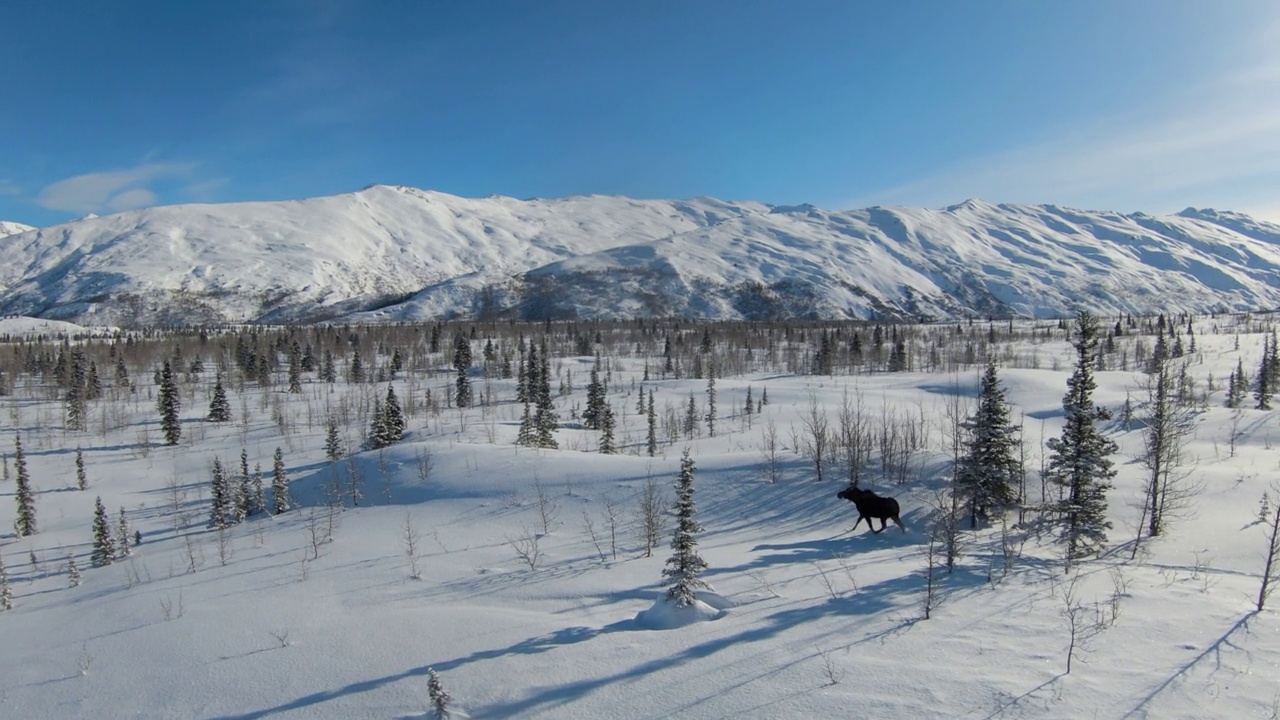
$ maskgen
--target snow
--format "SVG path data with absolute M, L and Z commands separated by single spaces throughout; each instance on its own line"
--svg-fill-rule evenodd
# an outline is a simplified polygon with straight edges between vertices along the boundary
M 1255 369 L 1268 316 L 1198 318 L 1189 371 L 1203 390 L 1211 373 L 1216 384 L 1187 448 L 1193 473 L 1205 483 L 1194 513 L 1132 561 L 1127 558 L 1142 484 L 1140 428 L 1107 427 L 1122 449 L 1110 505 L 1112 552 L 1081 565 L 1077 590 L 1084 603 L 1118 601 L 1117 622 L 1089 642 L 1067 676 L 1064 598 L 1070 580 L 1050 539 L 1025 538 L 1022 558 L 1001 578 L 999 528 L 966 532 L 963 555 L 930 619 L 921 617 L 922 573 L 930 491 L 943 483 L 945 402 L 953 387 L 970 394 L 982 367 L 944 374 L 909 373 L 814 377 L 764 367 L 717 379 L 721 416 L 716 435 L 665 444 L 657 458 L 642 457 L 644 422 L 633 411 L 643 359 L 618 349 L 609 398 L 618 412 L 622 455 L 599 455 L 592 431 L 561 429 L 559 450 L 517 449 L 513 381 L 492 380 L 499 405 L 409 416 L 409 437 L 381 453 L 366 450 L 331 466 L 323 451 L 325 411 L 384 388 L 305 381 L 302 395 L 246 387 L 231 393 L 235 422 L 204 423 L 213 372 L 183 391 L 184 441 L 177 447 L 159 447 L 148 377 L 137 394 L 93 404 L 89 432 L 62 431 L 60 403 L 17 382 L 15 395 L 0 396 L 0 446 L 11 456 L 18 427 L 35 487 L 41 532 L 30 538 L 0 535 L 0 550 L 15 590 L 15 608 L 0 615 L 0 716 L 15 718 L 387 718 L 424 716 L 428 667 L 436 671 L 461 712 L 472 718 L 1064 718 L 1267 717 L 1275 712 L 1280 671 L 1280 623 L 1275 609 L 1254 613 L 1263 545 L 1256 504 L 1277 473 L 1278 412 L 1223 409 L 1220 388 L 1238 359 Z M 908 532 L 847 533 L 854 517 L 837 481 L 814 482 L 811 464 L 795 452 L 790 427 L 799 431 L 812 396 L 834 421 L 845 390 L 861 399 L 875 424 L 897 416 L 929 436 L 904 486 L 885 481 L 874 464 L 869 485 L 900 500 Z M 646 558 L 628 522 L 637 490 L 652 476 L 670 490 L 685 446 L 695 459 L 700 549 L 716 593 L 701 592 L 699 605 L 677 611 L 661 601 L 665 545 Z M 1044 340 L 1045 325 L 1013 345 L 1000 345 L 1001 377 L 1016 416 L 1025 411 L 1030 467 L 1038 467 L 1044 438 L 1057 436 L 1070 352 L 1060 331 Z M 241 447 L 269 473 L 274 449 L 282 446 L 300 508 L 276 517 L 256 517 L 228 531 L 225 562 L 215 532 L 204 528 L 209 464 L 215 456 L 234 467 Z M 122 506 L 145 539 L 129 560 L 104 568 L 88 568 L 91 510 L 99 494 L 113 517 Z M 334 533 L 312 560 L 308 526 L 327 526 L 324 487 L 355 469 L 366 479 L 364 503 L 333 512 Z M 1099 371 L 1096 401 L 1117 409 L 1143 380 L 1132 371 Z M 705 392 L 705 380 L 653 380 L 660 406 Z M 763 434 L 772 424 L 782 445 L 780 482 L 761 479 Z M 406 522 L 420 530 L 422 580 L 410 579 L 401 541 Z M 409 374 L 395 382 L 398 396 L 443 389 L 453 377 Z M 615 559 L 603 530 L 607 502 L 628 512 Z M 557 400 L 562 417 L 583 398 L 587 358 L 563 360 L 579 380 L 572 396 Z M 524 534 L 538 537 L 543 559 L 532 568 L 515 554 L 510 541 Z M 739 410 L 748 386 L 770 398 L 762 416 L 747 420 Z M 86 457 L 91 488 L 75 492 L 71 461 L 78 446 Z M 71 589 L 61 567 L 72 553 L 83 571 L 83 584 Z M 193 519 L 185 528 L 170 507 L 173 492 Z M 11 527 L 14 503 L 0 498 L 0 527 Z M 546 529 L 538 507 L 541 493 L 556 509 Z M 435 463 L 425 481 L 417 470 L 424 451 Z M 602 551 L 589 538 L 583 515 L 594 520 Z M 343 427 L 350 445 L 358 440 L 359 426 Z M 1117 339 L 1131 355 L 1136 337 Z
M 1280 227 L 1236 213 L 1191 209 L 1170 217 L 1078 210 L 1050 205 L 997 205 L 973 199 L 944 209 L 881 207 L 845 211 L 699 198 L 687 200 L 645 200 L 599 195 L 553 199 L 467 198 L 412 188 L 374 185 L 358 192 L 296 201 L 182 205 L 136 210 L 23 232 L 3 239 L 7 262 L 0 269 L 0 311 L 96 324 L 139 325 L 179 322 L 269 322 L 342 318 L 362 322 L 436 319 L 441 317 L 610 318 L 686 316 L 711 319 L 862 318 L 1052 317 L 1068 313 L 1084 300 L 1101 313 L 1268 309 L 1280 305 Z
M 36 229 L 35 227 L 10 221 L 0 221 L 0 238 L 8 236 L 31 231 Z

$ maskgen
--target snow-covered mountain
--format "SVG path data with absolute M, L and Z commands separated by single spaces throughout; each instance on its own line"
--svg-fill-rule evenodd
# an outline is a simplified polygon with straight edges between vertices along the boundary
M 846 211 L 700 198 L 676 201 L 591 196 L 556 199 L 468 198 L 404 187 L 374 186 L 359 192 L 297 201 L 159 207 L 82 220 L 10 236 L 2 241 L 6 262 L 0 269 L 0 312 L 100 323 L 314 320 L 347 316 L 363 321 L 467 317 L 561 318 L 663 316 L 765 319 L 785 317 L 866 318 L 1061 315 L 1080 305 L 1104 313 L 1269 308 L 1280 306 L 1280 227 L 1235 213 L 1190 209 L 1171 216 L 1084 211 L 1049 205 L 994 205 L 974 200 L 940 210 L 891 206 Z
M 35 227 L 11 221 L 4 221 L 0 220 L 0 239 L 8 236 L 31 231 L 36 229 Z

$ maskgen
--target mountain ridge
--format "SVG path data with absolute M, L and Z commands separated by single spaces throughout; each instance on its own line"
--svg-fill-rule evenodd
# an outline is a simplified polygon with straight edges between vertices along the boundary
M 1280 306 L 1280 227 L 1239 213 L 1191 208 L 1170 216 L 1080 210 L 1054 205 L 993 204 L 975 198 L 941 209 L 882 206 L 850 210 L 715 199 L 645 200 L 606 195 L 521 200 L 504 196 L 468 198 L 402 186 L 373 185 L 357 192 L 299 200 L 165 206 L 84 219 L 14 234 L 0 240 L 10 261 L 0 268 L 0 312 L 99 324 L 425 320 L 439 318 L 616 318 L 682 316 L 713 319 L 853 318 L 872 319 L 951 319 L 984 315 L 1055 316 L 1082 305 L 1103 313 L 1266 309 Z

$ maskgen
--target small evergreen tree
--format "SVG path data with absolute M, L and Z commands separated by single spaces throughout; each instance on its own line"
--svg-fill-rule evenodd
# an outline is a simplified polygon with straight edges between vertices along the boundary
M 445 691 L 438 675 L 433 668 L 428 668 L 428 692 L 431 704 L 431 712 L 434 720 L 447 720 L 452 716 L 449 707 L 453 698 Z
M 460 408 L 465 408 L 471 406 L 472 396 L 472 390 L 467 371 L 472 362 L 471 344 L 465 334 L 459 332 L 454 339 L 453 366 L 457 373 L 455 399 L 455 404 Z
M 13 609 L 13 592 L 3 560 L 2 555 L 0 555 L 0 610 L 8 611 Z
M 113 563 L 115 559 L 116 547 L 109 518 L 104 504 L 100 496 L 96 498 L 93 525 L 93 543 L 91 557 L 91 564 L 95 567 L 101 567 Z
M 75 472 L 77 483 L 77 488 L 82 491 L 87 490 L 88 486 L 87 475 L 83 455 L 81 448 L 77 447 L 74 461 L 75 465 Z
M 1276 379 L 1275 372 L 1277 365 L 1277 353 L 1275 345 L 1270 337 L 1264 335 L 1263 351 L 1255 381 L 1254 399 L 1257 401 L 1256 410 L 1271 410 L 1270 402 L 1275 390 Z
M 696 600 L 695 590 L 709 587 L 699 576 L 708 565 L 697 553 L 697 536 L 703 529 L 695 518 L 696 510 L 694 499 L 694 464 L 687 448 L 682 455 L 680 472 L 676 481 L 677 498 L 674 509 L 677 520 L 672 542 L 673 555 L 669 558 L 663 571 L 664 581 L 670 586 L 666 594 L 679 607 L 688 606 Z
M 603 454 L 615 454 L 617 450 L 615 439 L 615 424 L 614 415 L 611 406 L 606 402 L 599 411 L 599 420 L 600 428 L 602 433 L 599 448 L 599 452 Z
M 964 453 L 957 468 L 956 492 L 969 506 L 972 527 L 976 527 L 978 516 L 986 516 L 991 508 L 1003 508 L 1014 502 L 1020 467 L 1017 432 L 1011 421 L 1011 412 L 998 379 L 996 366 L 993 358 L 988 364 L 980 385 L 977 411 L 969 421 L 970 432 Z
M 35 534 L 38 530 L 37 526 L 34 496 L 30 483 L 24 451 L 18 434 L 15 434 L 15 453 L 16 487 L 14 495 L 17 507 L 17 512 L 14 527 L 19 538 Z
M 234 499 L 232 493 L 231 483 L 219 458 L 214 458 L 211 471 L 211 485 L 210 494 L 211 502 L 209 527 L 220 530 L 228 527 L 228 517 L 233 511 Z
M 278 447 L 274 451 L 273 466 L 273 480 L 272 484 L 273 502 L 273 514 L 277 515 L 290 510 L 289 493 L 289 482 L 285 468 L 282 449 Z
M 392 386 L 388 384 L 387 393 L 383 405 L 385 436 L 387 445 L 393 444 L 403 439 L 406 427 L 406 423 L 400 404 Z
M 122 559 L 128 557 L 131 553 L 129 539 L 132 534 L 128 521 L 125 508 L 121 506 L 119 514 L 116 537 L 116 559 Z
M 529 447 L 536 447 L 537 432 L 529 401 L 526 398 L 523 402 L 523 408 L 521 420 L 516 441 L 517 445 Z
M 161 368 L 157 406 L 161 416 L 161 425 L 166 445 L 177 445 L 181 437 L 180 410 L 180 400 L 178 390 L 174 380 L 170 363 L 166 360 Z
M 331 462 L 336 462 L 342 458 L 345 454 L 339 434 L 337 423 L 335 418 L 332 415 L 327 418 L 326 425 L 326 437 L 325 446 L 326 458 Z
M 75 561 L 74 555 L 68 555 L 67 567 L 69 587 L 78 587 L 81 583 L 82 578 L 81 573 Z
M 654 392 L 651 388 L 649 392 L 649 398 L 647 406 L 647 434 L 646 447 L 648 456 L 653 458 L 656 454 L 658 445 L 657 438 L 657 424 L 655 404 Z
M 1047 444 L 1051 454 L 1046 469 L 1047 479 L 1065 489 L 1065 496 L 1054 509 L 1061 526 L 1068 564 L 1096 552 L 1106 542 L 1106 530 L 1112 526 L 1106 519 L 1106 492 L 1115 473 L 1110 457 L 1119 447 L 1097 429 L 1096 422 L 1110 418 L 1109 411 L 1092 403 L 1092 393 L 1096 386 L 1092 364 L 1099 338 L 1097 321 L 1091 313 L 1082 310 L 1077 316 L 1073 332 L 1073 343 L 1077 358 L 1075 370 L 1068 381 L 1068 390 L 1063 400 L 1065 421 L 1061 437 L 1050 439 Z
M 713 360 L 708 367 L 707 399 L 708 403 L 706 416 L 706 420 L 709 436 L 714 437 L 717 410 L 716 401 L 717 397 L 715 380 L 716 378 L 716 367 Z
M 207 418 L 208 421 L 215 422 L 226 422 L 232 420 L 232 412 L 222 380 L 220 372 L 216 376 L 214 389 Z

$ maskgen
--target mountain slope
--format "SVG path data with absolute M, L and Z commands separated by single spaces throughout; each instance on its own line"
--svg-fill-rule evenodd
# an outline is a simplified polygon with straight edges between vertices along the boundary
M 596 196 L 524 200 L 502 197 L 471 199 L 409 188 L 375 186 L 356 193 L 296 201 L 160 207 L 83 220 L 12 236 L 3 242 L 11 262 L 0 268 L 0 312 L 110 323 L 309 320 L 347 316 L 360 321 L 472 317 L 623 317 L 673 315 L 714 318 L 847 317 L 959 317 L 975 315 L 1060 315 L 1082 305 L 1104 313 L 1268 308 L 1280 305 L 1280 227 L 1234 213 L 1189 209 L 1173 216 L 1089 212 L 1053 206 L 993 205 L 974 200 L 940 210 L 879 207 L 841 212 L 709 199 L 675 201 Z
M 8 221 L 0 221 L 0 239 L 12 235 L 28 232 L 36 229 L 35 227 L 14 222 Z

